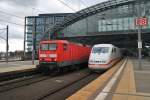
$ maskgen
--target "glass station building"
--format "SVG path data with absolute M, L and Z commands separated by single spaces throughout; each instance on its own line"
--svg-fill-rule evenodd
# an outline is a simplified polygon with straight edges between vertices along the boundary
M 39 14 L 39 16 L 31 16 L 25 17 L 25 34 L 24 32 L 25 38 L 25 42 L 23 43 L 25 43 L 24 47 L 25 45 L 24 49 L 29 52 L 32 51 L 33 45 L 33 32 L 35 32 L 35 36 L 36 50 L 38 49 L 39 43 L 39 42 L 42 38 L 45 33 L 48 29 L 48 28 L 52 27 L 57 24 L 63 21 L 65 17 L 69 14 L 71 13 L 58 13 L 56 14 Z
M 137 16 L 143 17 L 148 19 L 148 24 L 145 26 L 141 27 L 143 43 L 148 44 L 150 44 L 150 0 L 108 0 L 108 1 L 97 4 L 82 10 L 75 13 L 69 14 L 68 16 L 61 18 L 63 19 L 56 24 L 46 26 L 49 27 L 49 33 L 51 37 L 51 38 L 66 39 L 77 42 L 91 45 L 99 43 L 111 43 L 117 46 L 122 47 L 132 47 L 137 48 L 137 34 L 138 26 L 135 25 L 135 20 L 139 17 Z M 30 35 L 27 35 L 27 40 L 28 50 L 31 50 L 32 41 L 29 41 L 31 37 Z M 38 26 L 36 30 L 37 30 L 41 33 L 43 32 L 43 28 L 42 28 Z M 31 33 L 32 27 L 27 27 L 27 32 Z M 42 35 L 37 35 L 37 39 L 38 41 L 38 37 Z M 49 23 L 49 20 L 47 20 L 46 23 Z M 40 24 L 40 19 L 39 22 Z
M 55 32 L 58 32 L 58 36 L 62 34 L 64 34 L 64 37 L 82 36 L 93 35 L 99 35 L 104 34 L 106 35 L 110 33 L 112 34 L 116 34 L 133 33 L 137 32 L 138 27 L 135 24 L 135 20 L 138 16 L 138 7 L 140 6 L 140 16 L 148 18 L 149 23 L 150 23 L 150 1 L 148 0 L 139 0 L 140 1 L 140 5 L 139 6 L 138 0 L 109 0 L 109 1 L 104 2 L 93 6 L 82 10 L 76 13 L 69 16 L 59 25 L 55 26 Z M 147 26 L 142 27 L 143 34 L 144 33 L 150 32 L 150 24 L 147 25 Z

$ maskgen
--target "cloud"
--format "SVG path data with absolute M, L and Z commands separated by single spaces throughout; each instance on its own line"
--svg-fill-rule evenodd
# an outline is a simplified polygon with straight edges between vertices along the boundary
M 23 0 L 25 1 L 21 0 L 1 0 L 0 2 L 6 2 L 11 5 L 18 6 L 22 6 L 29 7 L 36 6 L 37 5 L 37 1 L 39 0 Z
M 23 50 L 23 39 L 11 39 L 9 42 L 9 51 Z
M 25 16 L 34 16 L 43 13 L 68 13 L 73 12 L 72 10 L 61 3 L 57 0 L 0 0 L 0 21 L 0 28 L 3 28 L 7 26 L 5 25 L 9 25 L 9 31 L 10 47 L 10 51 L 19 50 L 23 50 L 22 46 L 23 48 L 24 27 L 19 25 L 15 25 L 7 22 L 11 22 L 19 24 L 24 25 L 24 20 Z M 80 3 L 80 8 L 82 9 L 88 6 L 90 6 L 96 4 L 100 2 L 107 1 L 105 0 L 81 0 L 84 1 Z M 78 0 L 61 0 L 67 3 L 68 5 L 76 10 L 79 10 L 79 4 Z M 0 42 L 0 46 L 3 48 L 0 48 L 0 51 L 5 51 L 5 43 L 2 39 L 2 42 Z M 1 12 L 1 11 L 13 14 L 14 15 L 18 16 L 19 17 L 11 16 L 9 15 Z M 4 35 L 2 34 L 0 34 L 0 36 L 3 35 L 5 38 L 5 33 Z M 5 20 L 3 21 L 1 21 L 1 20 Z M 17 18 L 20 17 L 22 18 Z M 36 9 L 33 9 L 34 8 Z

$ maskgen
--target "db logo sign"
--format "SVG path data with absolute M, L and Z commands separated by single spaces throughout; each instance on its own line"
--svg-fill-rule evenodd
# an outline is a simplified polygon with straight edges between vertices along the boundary
M 137 18 L 135 21 L 135 25 L 138 26 L 147 26 L 148 24 L 148 18 Z

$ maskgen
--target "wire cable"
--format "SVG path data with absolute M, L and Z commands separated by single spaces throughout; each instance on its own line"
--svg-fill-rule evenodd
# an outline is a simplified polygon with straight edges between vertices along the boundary
M 86 7 L 87 7 L 89 6 L 82 0 L 79 1 Z M 86 6 L 86 5 L 87 5 L 88 6 Z
M 6 15 L 13 16 L 23 20 L 24 18 L 16 15 L 5 12 L 1 10 L 0 11 L 0 12 Z
M 42 10 L 39 10 L 39 9 L 31 7 L 31 9 L 36 10 L 39 12 L 48 13 Z
M 71 7 L 66 3 L 60 0 L 56 0 L 58 1 L 64 5 L 72 10 L 72 11 L 76 12 L 76 10 Z
M 1 30 L 6 30 L 6 28 L 1 28 L 3 29 L 0 29 Z
M 6 40 L 4 37 L 0 36 L 1 39 Z
M 20 26 L 25 26 L 22 24 L 20 24 L 12 22 L 5 20 L 0 19 L 0 21 L 6 22 L 12 24 Z

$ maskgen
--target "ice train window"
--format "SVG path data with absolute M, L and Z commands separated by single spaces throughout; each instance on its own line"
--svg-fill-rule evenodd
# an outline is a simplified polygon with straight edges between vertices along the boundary
M 92 53 L 108 53 L 109 51 L 109 47 L 95 47 L 94 49 L 93 47 Z
M 114 52 L 116 53 L 116 48 L 114 48 Z

